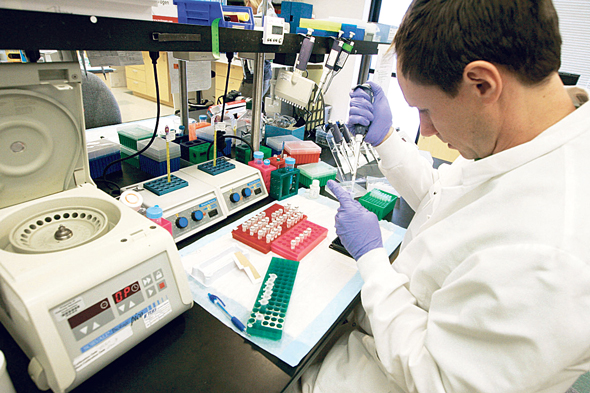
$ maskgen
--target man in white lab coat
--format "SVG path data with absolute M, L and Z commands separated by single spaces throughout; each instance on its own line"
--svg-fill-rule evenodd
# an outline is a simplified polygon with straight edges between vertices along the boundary
M 382 245 L 377 219 L 334 182 L 328 184 L 342 204 L 336 216 L 336 230 L 346 248 L 356 260 L 364 282 L 361 294 L 364 317 L 359 328 L 343 337 L 320 363 L 307 370 L 298 387 L 305 392 L 502 392 L 564 393 L 590 366 L 590 128 L 590 106 L 586 92 L 579 90 L 570 96 L 558 76 L 561 43 L 556 12 L 550 0 L 414 0 L 394 38 L 399 82 L 408 104 L 419 109 L 421 134 L 437 137 L 462 154 L 454 163 L 434 170 L 411 145 L 392 132 L 390 107 L 381 89 L 373 84 L 374 102 L 360 88 L 351 93 L 350 123 L 370 125 L 366 138 L 380 152 L 382 172 L 416 212 L 393 266 Z

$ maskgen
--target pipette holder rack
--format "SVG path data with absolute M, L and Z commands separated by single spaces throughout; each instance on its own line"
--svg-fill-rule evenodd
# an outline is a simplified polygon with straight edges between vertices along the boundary
M 378 189 L 373 189 L 358 199 L 362 206 L 363 206 L 368 210 L 376 214 L 379 220 L 382 220 L 388 213 L 392 211 L 398 198 L 397 196 Z
M 302 221 L 306 221 L 307 216 L 298 211 L 296 208 L 291 208 L 289 205 L 283 206 L 279 204 L 273 204 L 258 215 L 248 220 L 232 231 L 232 237 L 237 240 L 265 254 L 271 251 L 271 244 L 292 228 Z M 268 231 L 259 236 L 258 231 L 263 228 L 260 224 L 265 218 L 268 218 L 268 225 L 272 228 L 277 228 L 276 235 L 267 239 Z M 289 222 L 289 217 L 291 210 L 291 222 Z M 254 225 L 258 226 L 253 231 L 252 228 Z M 295 217 L 293 216 L 298 213 L 302 214 Z
M 207 161 L 207 153 L 209 150 L 210 143 L 198 140 L 199 141 L 195 140 L 190 142 L 201 142 L 192 146 L 189 150 L 189 157 L 188 161 L 194 164 L 199 164 Z
M 293 169 L 289 170 L 285 168 L 281 168 L 271 172 L 271 181 L 269 195 L 279 201 L 291 196 L 298 194 L 298 189 L 300 173 L 298 169 Z
M 168 178 L 167 176 L 144 183 L 143 187 L 148 190 L 159 196 L 161 196 L 171 192 L 182 188 L 188 186 L 188 182 L 174 175 L 170 175 L 170 182 L 168 182 Z
M 247 324 L 247 333 L 251 335 L 277 341 L 281 339 L 284 328 L 285 319 L 297 273 L 299 262 L 290 260 L 273 257 L 265 275 Z
M 235 168 L 235 166 L 233 163 L 229 162 L 223 157 L 218 157 L 215 163 L 217 165 L 213 165 L 213 160 L 200 164 L 197 168 L 213 176 L 217 175 L 221 173 L 226 172 Z

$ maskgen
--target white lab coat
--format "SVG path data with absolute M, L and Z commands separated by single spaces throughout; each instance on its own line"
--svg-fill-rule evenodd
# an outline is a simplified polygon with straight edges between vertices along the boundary
M 427 393 L 450 392 L 521 392 L 564 393 L 590 366 L 590 156 L 590 104 L 586 104 L 530 142 L 478 161 L 459 158 L 451 165 L 445 165 L 435 170 L 419 156 L 415 148 L 394 135 L 378 147 L 384 174 L 416 212 L 403 241 L 400 253 L 392 267 L 384 249 L 373 250 L 359 259 L 358 267 L 365 282 L 361 292 L 362 304 L 370 323 L 369 335 L 356 331 L 342 338 L 320 365 L 313 366 L 302 378 L 303 392 L 423 392 Z

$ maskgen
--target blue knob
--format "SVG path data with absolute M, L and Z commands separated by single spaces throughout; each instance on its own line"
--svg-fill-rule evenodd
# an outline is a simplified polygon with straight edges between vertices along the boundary
M 187 218 L 183 217 L 178 217 L 175 222 L 175 223 L 177 227 L 182 229 L 187 227 L 189 222 L 188 222 Z
M 199 210 L 192 212 L 191 216 L 193 220 L 198 221 L 200 221 L 204 216 L 203 212 Z
M 239 202 L 241 197 L 239 193 L 232 193 L 230 196 L 230 200 L 235 203 Z
M 247 197 L 251 196 L 252 192 L 250 188 L 244 188 L 242 191 L 242 195 L 245 197 Z

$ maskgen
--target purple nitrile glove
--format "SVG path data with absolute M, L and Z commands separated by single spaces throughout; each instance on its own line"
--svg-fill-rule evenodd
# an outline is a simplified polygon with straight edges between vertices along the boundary
M 381 232 L 377 217 L 374 213 L 370 212 L 357 201 L 353 199 L 352 195 L 333 180 L 328 180 L 327 185 L 328 187 L 341 203 L 335 218 L 335 224 L 336 232 L 347 251 L 357 260 L 366 253 L 374 249 L 383 247 Z
M 350 94 L 351 99 L 349 113 L 349 119 L 347 125 L 350 130 L 354 133 L 354 125 L 358 124 L 369 127 L 368 131 L 365 137 L 365 141 L 371 145 L 376 146 L 382 143 L 389 131 L 392 125 L 392 115 L 389 103 L 381 87 L 373 82 L 367 82 L 371 87 L 373 91 L 373 102 L 368 94 L 360 88 L 353 90 Z

